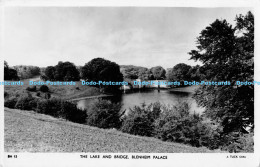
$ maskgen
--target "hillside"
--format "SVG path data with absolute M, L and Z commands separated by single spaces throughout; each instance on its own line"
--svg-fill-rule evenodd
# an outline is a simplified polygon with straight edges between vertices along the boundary
M 163 153 L 174 153 L 213 152 L 205 148 L 198 148 L 176 143 L 164 142 L 154 138 L 135 136 L 123 133 L 116 130 L 106 130 L 70 122 L 52 117 L 47 115 L 39 114 L 32 111 L 24 111 L 13 109 L 5 108 L 5 151 L 8 152 L 122 152 Z
M 49 89 L 49 91 L 48 93 L 52 96 L 50 97 L 55 97 L 63 99 L 68 100 L 85 97 L 92 96 L 96 96 L 101 94 L 99 88 L 85 85 L 82 85 L 80 81 L 75 81 L 76 85 L 48 85 Z M 5 85 L 4 90 L 8 95 L 16 94 L 20 94 L 20 95 L 25 93 L 29 91 L 26 90 L 27 87 L 34 87 L 28 83 L 30 82 L 28 81 L 34 81 L 36 82 L 41 81 L 39 77 L 37 78 L 33 78 L 22 80 L 21 80 L 24 84 L 23 86 L 19 86 Z M 39 91 L 40 85 L 36 85 L 36 91 L 30 91 L 30 95 L 31 93 L 34 97 L 38 93 L 40 93 L 40 97 L 44 97 L 45 93 L 41 93 L 43 92 Z

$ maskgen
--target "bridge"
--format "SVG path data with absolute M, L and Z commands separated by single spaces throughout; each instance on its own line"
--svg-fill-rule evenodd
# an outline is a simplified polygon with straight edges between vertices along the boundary
M 167 89 L 171 87 L 167 84 L 163 84 L 163 83 L 167 83 L 169 81 L 167 80 L 147 80 L 135 79 L 137 80 L 133 80 L 130 82 L 127 83 L 130 85 L 125 85 L 120 88 L 122 90 L 138 89 L 145 88 L 153 88 L 162 89 L 160 88 Z M 138 84 L 134 84 L 135 81 L 137 81 L 139 83 L 145 82 L 150 83 L 146 85 Z

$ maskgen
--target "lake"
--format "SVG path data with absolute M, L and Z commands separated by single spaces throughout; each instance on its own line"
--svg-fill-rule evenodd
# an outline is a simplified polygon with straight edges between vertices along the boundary
M 196 102 L 192 97 L 194 90 L 198 87 L 194 86 L 191 86 L 187 87 L 178 88 L 170 89 L 156 89 L 136 90 L 132 90 L 121 94 L 121 95 L 110 97 L 103 97 L 103 99 L 107 99 L 112 101 L 113 102 L 118 102 L 122 104 L 122 109 L 124 109 L 129 110 L 127 109 L 132 108 L 135 106 L 139 106 L 143 103 L 148 104 L 158 102 L 168 105 L 172 105 L 176 104 L 180 101 L 186 101 L 190 104 L 192 113 L 202 113 L 204 109 L 204 108 L 198 106 Z M 77 106 L 80 108 L 89 108 L 89 107 L 96 99 L 86 99 L 78 101 Z

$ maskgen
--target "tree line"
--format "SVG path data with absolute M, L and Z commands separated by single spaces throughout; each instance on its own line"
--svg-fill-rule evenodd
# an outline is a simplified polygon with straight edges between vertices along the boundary
M 173 68 L 170 68 L 166 70 L 163 67 L 159 66 L 153 67 L 150 69 L 144 67 L 129 65 L 122 65 L 120 66 L 120 70 L 123 75 L 125 80 L 132 80 L 136 79 L 147 80 L 161 80 L 166 79 L 170 81 L 181 81 L 179 82 L 186 81 L 198 81 L 204 79 L 204 71 L 199 65 L 193 66 L 188 65 L 184 63 L 178 63 L 180 64 L 176 64 Z
M 55 66 L 48 66 L 45 68 L 40 68 L 36 66 L 30 66 L 20 65 L 10 68 L 5 60 L 5 72 L 6 80 L 21 79 L 27 79 L 32 78 L 36 76 L 41 76 L 41 79 L 45 80 L 56 81 L 78 81 L 81 79 L 96 81 L 102 80 L 103 81 L 122 81 L 122 76 L 124 80 L 131 80 L 137 79 L 146 80 L 157 80 L 166 79 L 172 81 L 193 81 L 193 80 L 197 81 L 204 78 L 203 69 L 198 65 L 193 67 L 188 65 L 184 63 L 180 63 L 176 65 L 172 68 L 167 69 L 167 72 L 163 67 L 159 66 L 153 67 L 149 69 L 148 68 L 130 65 L 122 65 L 120 66 L 113 62 L 100 58 L 96 58 L 87 63 L 82 67 L 76 66 L 70 62 L 60 62 Z
M 140 67 L 131 65 L 124 65 L 120 66 L 114 62 L 109 61 L 102 58 L 95 58 L 81 67 L 76 66 L 70 62 L 58 62 L 58 64 L 54 66 L 48 66 L 45 68 L 41 68 L 34 66 L 26 66 L 22 65 L 18 66 L 14 66 L 13 69 L 9 68 L 9 72 L 5 69 L 5 76 L 7 76 L 6 80 L 19 79 L 26 79 L 34 77 L 40 75 L 42 80 L 58 81 L 78 81 L 81 79 L 91 81 L 108 81 L 121 82 L 124 80 L 132 80 L 136 79 L 149 80 L 157 79 L 155 80 L 166 79 L 171 80 L 171 81 L 198 80 L 201 78 L 201 70 L 199 66 L 192 67 L 186 64 L 182 63 L 176 65 L 171 69 L 166 72 L 164 68 L 160 66 L 153 67 L 150 69 L 144 67 Z M 102 86 L 107 91 L 113 91 L 117 90 L 120 86 Z M 12 78 L 8 77 L 10 73 L 11 77 Z M 7 62 L 5 62 L 7 66 Z
M 10 68 L 8 64 L 5 60 L 4 63 L 4 80 L 14 80 L 27 79 L 42 75 L 41 74 L 42 70 L 41 68 L 36 66 L 20 65 L 15 66 L 11 67 Z
M 34 66 L 27 66 L 23 65 L 20 65 L 12 67 L 17 71 L 17 75 L 18 75 L 20 79 L 27 79 L 35 77 L 41 75 L 41 71 L 40 67 Z

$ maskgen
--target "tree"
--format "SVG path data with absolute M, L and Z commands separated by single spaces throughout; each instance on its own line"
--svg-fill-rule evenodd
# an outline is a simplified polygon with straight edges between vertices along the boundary
M 4 80 L 9 80 L 10 79 L 9 68 L 8 64 L 5 60 L 4 63 Z
M 36 66 L 31 66 L 17 65 L 19 66 L 14 66 L 14 68 L 17 72 L 19 77 L 22 79 L 26 79 L 34 77 L 40 75 L 40 68 Z
M 82 78 L 89 81 L 99 82 L 100 81 L 123 82 L 123 75 L 121 74 L 119 65 L 115 63 L 108 60 L 106 60 L 102 58 L 96 58 L 94 59 L 93 59 L 89 62 L 85 64 L 82 68 Z M 116 90 L 121 86 L 119 85 L 99 85 L 104 88 L 105 88 L 105 91 L 112 92 Z
M 54 79 L 55 81 L 55 76 L 54 78 L 55 74 L 55 67 L 51 66 L 49 66 L 45 69 L 45 73 L 46 79 L 53 81 Z
M 41 77 L 44 79 L 47 80 L 55 81 L 53 80 L 60 81 L 78 81 L 80 79 L 80 75 L 79 72 L 74 64 L 70 62 L 59 62 L 55 67 L 51 66 L 48 66 L 45 70 L 45 75 Z
M 138 75 L 138 79 L 145 80 L 149 80 L 154 78 L 152 73 L 151 72 L 148 68 L 143 68 L 139 69 Z
M 165 77 L 166 72 L 164 68 L 160 66 L 155 66 L 157 67 L 153 67 L 149 70 L 151 71 L 153 75 L 156 80 L 163 79 L 165 79 L 166 75 Z
M 125 65 L 121 65 L 123 66 L 120 66 L 120 71 L 123 75 L 124 79 L 137 79 L 138 77 L 138 71 L 136 66 L 128 65 L 130 66 Z
M 17 74 L 17 71 L 16 70 L 9 67 L 7 62 L 5 60 L 4 62 L 4 80 L 19 80 L 19 78 Z
M 17 71 L 14 69 L 9 69 L 9 74 L 10 80 L 19 80 L 19 78 L 17 74 Z
M 79 72 L 74 64 L 70 62 L 59 62 L 58 65 L 55 66 L 55 74 L 54 76 L 55 80 L 62 81 L 78 81 L 80 79 Z
M 191 67 L 188 73 L 188 76 L 190 76 L 190 80 L 195 81 L 200 81 L 205 79 L 204 69 L 202 68 L 198 65 Z
M 143 67 L 136 66 L 130 65 L 124 65 L 120 66 L 120 71 L 123 75 L 125 80 L 126 79 L 130 79 L 133 80 L 138 79 L 147 80 L 154 79 L 152 72 L 147 68 Z
M 220 122 L 224 128 L 224 133 L 229 133 L 235 131 L 241 132 L 246 127 L 254 125 L 254 86 L 250 85 L 242 86 L 235 83 L 237 81 L 253 81 L 254 71 L 254 63 L 253 59 L 254 55 L 254 18 L 252 13 L 248 12 L 246 16 L 240 15 L 236 17 L 236 25 L 234 28 L 225 20 L 217 20 L 203 30 L 197 40 L 198 45 L 196 50 L 192 50 L 189 54 L 191 55 L 191 59 L 201 61 L 206 74 L 205 78 L 210 81 L 230 81 L 232 85 L 224 86 L 220 86 L 216 85 L 212 86 L 203 86 L 195 93 L 195 98 L 199 105 L 206 107 L 205 115 Z
M 185 81 L 190 80 L 189 71 L 191 67 L 191 66 L 188 65 L 184 63 L 180 63 L 176 65 L 175 65 L 172 70 L 167 71 L 170 73 L 166 76 L 169 77 L 166 79 L 173 81 L 177 81 L 181 82 Z

